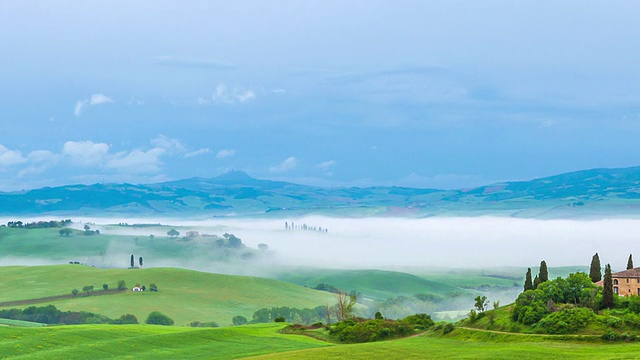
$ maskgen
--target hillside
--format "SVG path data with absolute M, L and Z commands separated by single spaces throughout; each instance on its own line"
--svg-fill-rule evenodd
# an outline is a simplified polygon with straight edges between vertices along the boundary
M 525 181 L 497 183 L 475 188 L 454 190 L 421 189 L 391 186 L 334 188 L 310 186 L 277 181 L 255 179 L 243 172 L 232 172 L 213 178 L 196 178 L 153 184 L 111 184 L 73 185 L 0 194 L 0 214 L 8 215 L 49 213 L 54 214 L 95 215 L 124 214 L 178 216 L 224 216 L 253 215 L 289 217 L 313 213 L 322 215 L 355 216 L 389 215 L 394 216 L 449 216 L 462 215 L 473 216 L 489 214 L 527 218 L 559 218 L 600 216 L 604 214 L 635 215 L 640 207 L 640 166 L 630 168 L 585 170 Z
M 116 288 L 118 281 L 124 280 L 129 288 L 137 284 L 148 286 L 154 282 L 160 290 L 156 293 L 151 292 L 137 293 L 127 291 L 119 294 L 102 296 L 78 297 L 49 302 L 62 310 L 89 311 L 115 318 L 127 313 L 133 314 L 142 322 L 150 312 L 158 310 L 173 318 L 177 325 L 186 325 L 193 321 L 214 321 L 221 325 L 231 324 L 232 316 L 243 315 L 249 319 L 256 310 L 264 307 L 285 306 L 301 308 L 312 308 L 334 300 L 331 294 L 275 280 L 251 277 L 214 274 L 174 268 L 124 269 L 100 269 L 79 265 L 25 267 L 21 266 L 0 267 L 0 302 L 12 301 L 70 294 L 73 288 L 81 290 L 85 285 L 91 285 L 100 290 L 105 282 L 112 289 Z

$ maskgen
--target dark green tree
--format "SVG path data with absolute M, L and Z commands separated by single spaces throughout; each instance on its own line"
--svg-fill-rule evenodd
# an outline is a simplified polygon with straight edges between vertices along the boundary
M 539 282 L 541 283 L 545 282 L 549 280 L 547 264 L 546 265 L 546 261 L 542 260 L 540 264 L 539 277 Z
M 148 316 L 145 322 L 148 324 L 161 325 L 170 326 L 174 324 L 174 320 L 170 318 L 166 315 L 158 311 L 152 311 Z
M 133 267 L 134 267 L 134 255 L 132 254 L 130 258 L 130 266 Z
M 611 268 L 608 263 L 605 268 L 604 280 L 603 281 L 602 304 L 602 308 L 612 308 L 614 305 L 613 289 L 612 276 Z
M 120 280 L 119 282 L 118 280 L 117 286 L 118 290 L 125 290 L 126 288 L 126 284 L 124 280 Z
M 180 231 L 179 233 L 176 229 L 170 229 L 167 233 L 168 236 L 173 237 L 178 236 L 180 235 Z
M 488 301 L 486 296 L 478 296 L 473 300 L 475 300 L 475 304 L 474 305 L 475 309 L 477 309 L 478 313 L 482 313 L 486 310 L 488 309 L 489 301 Z
M 103 286 L 103 290 L 106 290 L 104 291 L 108 290 L 109 287 L 107 283 L 104 283 Z
M 531 268 L 528 268 L 525 278 L 524 288 L 525 292 L 527 290 L 533 290 L 533 284 L 532 279 Z
M 143 265 L 143 258 L 141 257 L 139 257 L 139 266 L 142 267 Z
M 64 228 L 58 231 L 61 236 L 65 236 L 67 237 L 72 233 L 72 229 L 68 228 Z
M 590 269 L 589 277 L 591 278 L 592 282 L 597 282 L 601 280 L 602 280 L 601 266 L 599 256 L 597 252 L 592 258 Z
M 628 259 L 627 266 L 627 270 L 632 269 L 634 268 L 632 256 L 632 254 L 630 254 Z
M 232 319 L 233 324 L 237 326 L 239 325 L 243 325 L 247 323 L 247 318 L 243 316 L 239 315 L 235 316 Z
M 77 289 L 73 289 L 71 292 L 74 297 L 79 293 L 79 290 Z
M 533 288 L 534 290 L 538 288 L 539 284 L 541 283 L 540 279 L 538 275 L 536 275 L 533 281 Z

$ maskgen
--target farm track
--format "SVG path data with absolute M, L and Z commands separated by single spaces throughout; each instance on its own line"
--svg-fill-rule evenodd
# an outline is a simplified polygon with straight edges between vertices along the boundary
M 480 329 L 468 327 L 464 327 L 456 326 L 456 329 L 463 329 L 473 331 L 499 334 L 521 336 L 549 337 L 553 338 L 553 337 L 565 339 L 566 338 L 574 338 L 578 339 L 583 338 L 599 338 L 599 335 L 591 335 L 569 334 L 546 334 L 524 333 L 518 333 L 501 331 L 493 330 Z
M 74 296 L 73 294 L 52 296 L 39 298 L 21 300 L 4 302 L 0 302 L 0 307 L 18 306 L 36 304 L 54 301 L 76 298 L 85 297 L 112 295 L 118 294 L 127 291 L 125 290 L 101 290 L 103 291 L 93 292 L 89 295 L 85 294 L 80 295 L 80 294 Z

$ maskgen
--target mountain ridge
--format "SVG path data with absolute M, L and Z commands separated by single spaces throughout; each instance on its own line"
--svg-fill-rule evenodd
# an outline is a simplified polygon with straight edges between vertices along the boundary
M 299 216 L 309 214 L 344 216 L 462 216 L 495 215 L 519 217 L 576 217 L 598 215 L 640 215 L 640 166 L 624 168 L 600 168 L 576 171 L 522 181 L 506 181 L 465 189 L 445 190 L 392 186 L 354 187 L 321 187 L 255 178 L 242 171 L 234 171 L 210 178 L 196 177 L 166 182 L 147 184 L 114 183 L 49 187 L 18 192 L 0 193 L 0 214 L 80 214 L 85 215 L 108 214 L 220 216 L 261 215 Z

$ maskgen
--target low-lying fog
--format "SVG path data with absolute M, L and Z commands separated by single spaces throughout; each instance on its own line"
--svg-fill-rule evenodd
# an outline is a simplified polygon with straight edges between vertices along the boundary
M 188 230 L 196 230 L 202 233 L 221 235 L 225 232 L 231 233 L 242 239 L 243 244 L 254 248 L 262 242 L 268 245 L 276 264 L 358 268 L 383 268 L 390 269 L 402 267 L 443 268 L 464 268 L 504 266 L 534 266 L 544 259 L 549 266 L 579 265 L 588 266 L 593 254 L 597 251 L 603 264 L 611 263 L 615 271 L 625 266 L 628 255 L 640 249 L 640 219 L 570 220 L 535 220 L 492 217 L 407 219 L 403 218 L 335 218 L 312 216 L 291 219 L 252 219 L 242 218 L 193 221 L 172 219 L 94 218 L 73 218 L 76 227 L 81 228 L 85 222 L 95 223 L 92 228 L 103 228 L 102 232 L 136 235 L 166 235 L 166 228 L 102 227 L 98 224 L 138 223 L 172 225 L 183 234 Z M 328 233 L 300 230 L 285 230 L 285 222 L 291 225 L 292 221 L 297 226 L 304 225 L 326 229 Z M 166 264 L 153 260 L 153 266 L 177 266 L 171 259 L 166 259 Z

